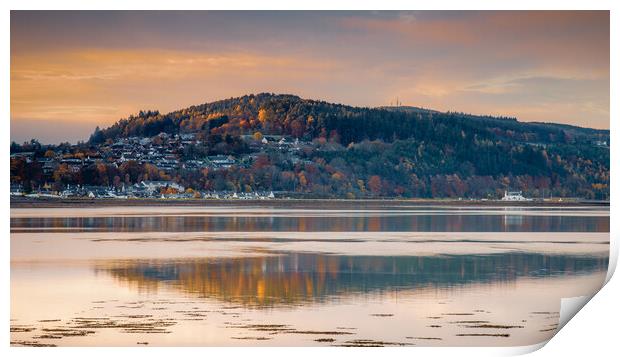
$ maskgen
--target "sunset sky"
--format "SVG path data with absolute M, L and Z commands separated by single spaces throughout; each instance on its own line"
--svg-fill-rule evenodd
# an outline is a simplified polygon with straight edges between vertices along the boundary
M 609 128 L 609 13 L 560 11 L 516 12 L 467 11 L 463 12 L 242 12 L 165 12 L 59 11 L 41 12 L 11 11 L 11 139 L 20 142 L 34 137 L 45 143 L 85 140 L 97 125 L 104 127 L 141 109 L 157 109 L 164 112 L 215 100 L 261 92 L 288 93 L 308 98 L 359 106 L 387 106 L 398 97 L 403 104 L 437 109 L 517 117 L 521 121 L 557 122 L 597 128 Z

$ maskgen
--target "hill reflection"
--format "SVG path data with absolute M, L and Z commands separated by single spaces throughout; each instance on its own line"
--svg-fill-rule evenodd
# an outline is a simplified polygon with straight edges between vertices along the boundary
M 109 274 L 121 284 L 145 292 L 155 292 L 164 285 L 178 290 L 187 295 L 216 299 L 249 307 L 292 306 L 302 304 L 323 302 L 356 294 L 381 294 L 429 287 L 439 289 L 446 289 L 474 283 L 498 284 L 512 282 L 521 277 L 545 277 L 586 274 L 607 269 L 608 257 L 551 255 L 519 253 L 484 255 L 431 256 L 348 256 L 305 253 L 292 253 L 274 256 L 190 259 L 186 260 L 123 260 L 109 261 L 96 265 L 95 272 Z

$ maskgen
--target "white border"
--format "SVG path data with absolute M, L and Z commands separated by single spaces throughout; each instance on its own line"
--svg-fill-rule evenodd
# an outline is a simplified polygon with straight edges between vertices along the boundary
M 52 10 L 69 9 L 121 9 L 125 10 L 148 9 L 172 10 L 179 9 L 239 9 L 344 10 L 396 10 L 400 9 L 431 10 L 489 9 L 504 10 L 548 10 L 552 9 L 575 10 L 611 10 L 611 98 L 615 98 L 618 92 L 618 40 L 620 1 L 592 0 L 587 1 L 565 0 L 560 2 L 549 0 L 505 0 L 501 1 L 485 0 L 460 1 L 456 0 L 410 1 L 396 0 L 388 1 L 348 0 L 337 3 L 325 0 L 271 1 L 228 0 L 215 3 L 195 0 L 182 0 L 168 1 L 160 0 L 115 2 L 111 1 L 91 0 L 87 2 L 77 0 L 35 1 L 18 1 L 10 0 L 2 2 L 0 17 L 0 34 L 3 52 L 2 60 L 0 108 L 4 113 L 3 129 L 0 133 L 5 139 L 0 156 L 5 172 L 0 188 L 0 192 L 7 192 L 9 187 L 8 166 L 10 135 L 9 125 L 10 111 L 10 9 L 48 9 Z M 26 355 L 44 353 L 51 356 L 84 355 L 106 356 L 111 353 L 129 353 L 143 355 L 167 355 L 171 353 L 229 355 L 244 354 L 278 356 L 288 356 L 293 353 L 302 356 L 310 356 L 320 351 L 321 354 L 362 355 L 385 353 L 404 356 L 412 353 L 437 356 L 479 356 L 527 353 L 538 349 L 541 345 L 513 349 L 499 348 L 422 348 L 358 349 L 264 348 L 251 349 L 243 348 L 97 348 L 91 349 L 75 348 L 53 349 L 9 348 L 10 334 L 6 327 L 2 348 L 13 355 Z M 573 320 L 552 339 L 546 347 L 535 353 L 540 356 L 566 354 L 609 355 L 618 349 L 617 329 L 618 305 L 620 301 L 620 285 L 617 278 L 610 281 L 601 292 L 594 297 Z M 10 301 L 9 196 L 4 195 L 2 228 L 5 233 L 2 252 L 4 260 L 2 306 L 2 319 L 7 327 L 10 316 Z M 611 255 L 610 266 L 615 266 L 618 254 L 617 236 L 620 229 L 620 221 L 612 219 L 618 215 L 614 201 L 618 178 L 612 173 L 611 178 L 612 203 L 611 216 Z M 616 143 L 618 138 L 618 104 L 612 100 L 610 104 L 611 124 L 611 155 L 612 171 L 618 154 Z M 608 279 L 612 276 L 613 268 L 608 274 Z

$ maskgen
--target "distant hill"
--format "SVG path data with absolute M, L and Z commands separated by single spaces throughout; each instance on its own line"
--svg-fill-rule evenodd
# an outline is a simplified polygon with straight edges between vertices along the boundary
M 408 113 L 412 113 L 416 114 L 420 113 L 422 114 L 435 113 L 439 114 L 440 112 L 435 110 L 423 108 L 412 106 L 379 106 L 381 107 L 377 107 L 377 109 L 381 109 L 395 111 L 399 111 Z
M 519 124 L 523 125 L 526 127 L 535 128 L 536 126 L 563 130 L 570 134 L 580 136 L 590 136 L 603 139 L 609 137 L 610 132 L 607 130 L 588 128 L 565 124 L 540 122 L 520 122 Z M 481 115 L 474 115 L 463 113 L 451 113 L 470 120 L 483 122 L 489 124 L 499 124 L 501 126 L 506 124 L 505 120 L 516 122 L 518 122 L 516 118 L 504 117 L 497 117 Z M 436 114 L 447 114 L 435 110 L 410 106 L 387 106 L 385 107 L 377 107 L 380 109 L 405 112 L 405 113 Z M 504 120 L 499 123 L 498 120 Z

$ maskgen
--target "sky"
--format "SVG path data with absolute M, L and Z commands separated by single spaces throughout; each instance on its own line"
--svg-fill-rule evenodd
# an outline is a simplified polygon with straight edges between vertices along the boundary
M 35 138 L 44 143 L 74 142 L 87 139 L 96 126 L 105 127 L 142 109 L 156 109 L 163 113 L 197 104 L 253 93 L 268 92 L 294 94 L 306 98 L 366 107 L 390 105 L 398 98 L 402 104 L 440 110 L 515 117 L 522 121 L 554 122 L 605 129 L 610 125 L 610 94 L 609 11 L 599 11 L 308 11 L 11 11 L 11 140 L 19 143 Z

